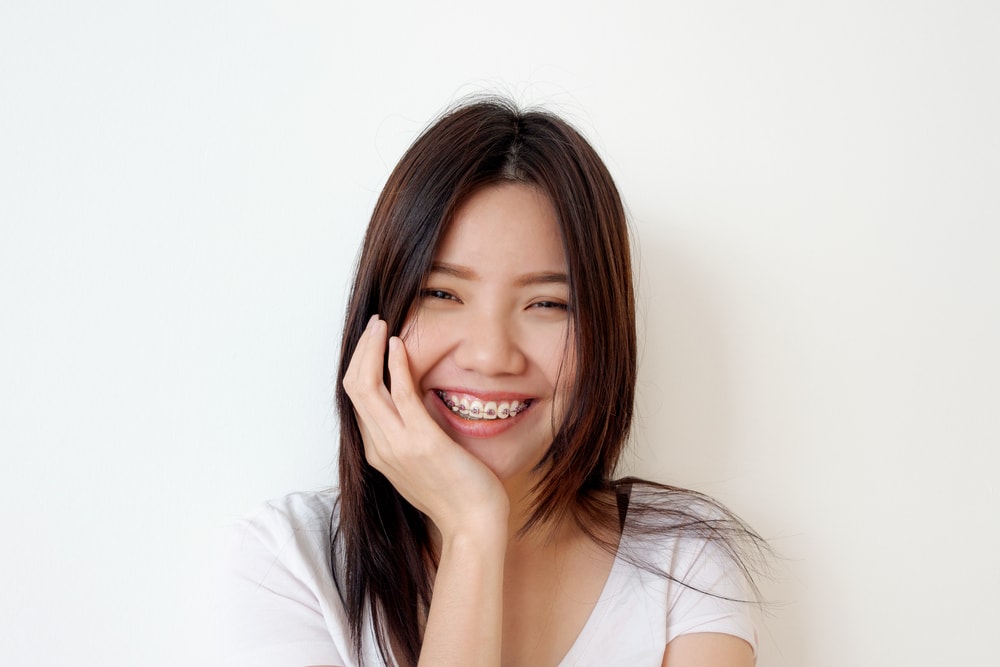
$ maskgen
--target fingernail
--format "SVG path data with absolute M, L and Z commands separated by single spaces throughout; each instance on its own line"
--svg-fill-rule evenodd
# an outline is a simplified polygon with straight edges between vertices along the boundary
M 391 351 L 398 351 L 400 347 L 401 343 L 400 338 L 394 336 L 389 339 L 389 347 Z
M 376 322 L 378 321 L 378 314 L 373 314 L 375 315 L 372 315 L 367 324 L 366 329 L 371 329 L 375 323 Z

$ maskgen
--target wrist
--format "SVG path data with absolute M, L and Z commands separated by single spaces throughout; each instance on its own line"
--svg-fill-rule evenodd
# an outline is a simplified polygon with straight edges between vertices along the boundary
M 478 557 L 493 558 L 498 556 L 502 559 L 506 552 L 509 534 L 508 520 L 505 515 L 491 518 L 483 517 L 463 524 L 448 526 L 432 526 L 432 541 L 437 544 L 439 553 L 442 558 L 453 555 L 474 558 Z

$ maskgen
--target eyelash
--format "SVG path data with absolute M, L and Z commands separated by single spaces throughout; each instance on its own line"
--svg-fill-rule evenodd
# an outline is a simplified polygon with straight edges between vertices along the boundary
M 438 289 L 423 289 L 419 294 L 423 297 L 445 300 L 453 300 L 458 301 L 458 299 L 453 295 L 444 290 Z
M 568 311 L 568 305 L 563 303 L 556 302 L 550 301 L 543 301 L 532 304 L 532 307 L 543 309 L 557 309 L 561 310 Z

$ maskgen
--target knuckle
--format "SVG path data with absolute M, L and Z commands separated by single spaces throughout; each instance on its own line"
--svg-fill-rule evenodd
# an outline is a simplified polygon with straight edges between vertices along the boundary
M 345 378 L 344 383 L 344 388 L 347 393 L 353 400 L 360 401 L 367 399 L 372 394 L 372 389 L 368 384 L 363 382 L 356 378 Z

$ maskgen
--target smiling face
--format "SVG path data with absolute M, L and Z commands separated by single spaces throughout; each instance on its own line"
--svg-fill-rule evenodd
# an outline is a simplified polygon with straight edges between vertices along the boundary
M 432 418 L 461 446 L 485 463 L 507 486 L 529 484 L 531 472 L 547 451 L 559 426 L 561 407 L 573 374 L 572 353 L 566 355 L 571 323 L 566 262 L 555 211 L 546 195 L 530 185 L 508 183 L 482 188 L 465 201 L 446 230 L 418 300 L 413 304 L 403 329 L 413 379 Z

